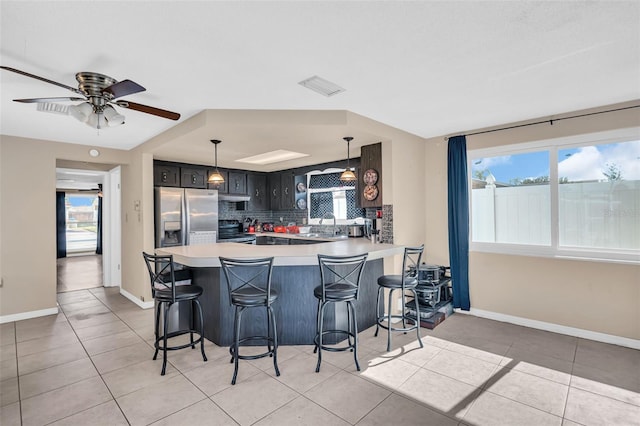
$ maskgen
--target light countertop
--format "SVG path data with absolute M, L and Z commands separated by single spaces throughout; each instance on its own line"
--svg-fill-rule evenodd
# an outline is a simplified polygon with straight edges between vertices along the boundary
M 192 267 L 220 267 L 219 257 L 240 258 L 249 258 L 274 257 L 274 266 L 289 266 L 318 265 L 317 255 L 322 254 L 338 256 L 346 256 L 369 253 L 368 259 L 373 260 L 395 255 L 402 255 L 404 251 L 404 246 L 390 244 L 374 243 L 364 238 L 350 238 L 334 241 L 323 242 L 314 244 L 292 245 L 259 245 L 232 243 L 222 243 L 160 248 L 156 249 L 157 254 L 170 254 L 174 256 L 174 261 L 181 264 Z M 286 238 L 292 238 L 294 234 L 270 234 L 271 235 Z M 265 233 L 256 235 L 268 235 Z

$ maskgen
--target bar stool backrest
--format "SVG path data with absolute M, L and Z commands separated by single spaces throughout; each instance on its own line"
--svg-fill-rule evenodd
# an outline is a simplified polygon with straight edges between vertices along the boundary
M 403 274 L 402 286 L 404 287 L 408 284 L 410 285 L 417 281 L 419 267 L 423 253 L 424 249 L 424 244 L 416 247 L 405 247 L 404 251 L 403 264 L 402 270 Z
M 358 300 L 361 279 L 365 264 L 368 254 L 363 254 L 351 256 L 332 256 L 319 254 L 318 257 L 320 268 L 322 288 L 322 301 L 326 300 L 327 291 L 330 291 L 331 297 L 342 295 L 347 296 L 352 295 L 355 300 Z
M 171 293 L 171 302 L 175 303 L 176 294 L 175 293 L 175 266 L 173 260 L 173 255 L 153 255 L 143 252 L 143 256 L 149 273 L 152 295 L 155 299 L 156 290 L 164 291 L 169 290 Z
M 221 266 L 226 278 L 229 294 L 229 302 L 231 303 L 235 295 L 248 291 L 260 297 L 264 296 L 264 302 L 265 306 L 270 306 L 271 301 L 269 296 L 271 293 L 271 280 L 274 257 L 254 259 L 235 259 L 220 257 Z

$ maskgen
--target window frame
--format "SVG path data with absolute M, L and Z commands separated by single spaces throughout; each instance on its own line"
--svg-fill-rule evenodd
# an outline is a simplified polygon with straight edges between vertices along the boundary
M 311 193 L 322 192 L 330 192 L 351 190 L 355 191 L 356 187 L 344 187 L 339 189 L 333 188 L 310 188 L 311 175 L 318 175 L 344 172 L 343 168 L 329 168 L 324 170 L 314 170 L 306 173 L 306 182 L 307 192 L 306 199 L 308 208 L 310 205 L 310 199 Z M 322 219 L 318 218 L 310 218 L 311 210 L 309 207 L 307 210 L 307 221 L 309 225 L 319 225 Z M 356 223 L 356 218 L 352 219 L 336 219 L 336 225 L 351 225 Z
M 513 255 L 517 255 L 621 263 L 640 264 L 640 250 L 591 248 L 559 246 L 559 200 L 558 151 L 563 149 L 628 142 L 640 140 L 640 126 L 608 131 L 589 133 L 522 143 L 467 150 L 467 176 L 469 192 L 469 252 L 478 252 Z M 472 168 L 474 161 L 482 158 L 495 156 L 524 154 L 539 151 L 549 151 L 550 227 L 551 240 L 549 245 L 536 245 L 490 242 L 479 242 L 473 241 L 472 181 L 473 177 Z

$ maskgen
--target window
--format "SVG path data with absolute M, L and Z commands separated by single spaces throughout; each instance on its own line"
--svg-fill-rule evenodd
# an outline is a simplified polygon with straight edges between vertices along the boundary
M 339 179 L 342 169 L 336 170 L 330 169 L 325 171 L 312 172 L 308 173 L 308 185 L 307 196 L 308 214 L 309 223 L 319 223 L 322 218 L 331 214 L 335 215 L 336 220 L 342 223 L 347 223 L 352 219 L 359 217 L 364 217 L 364 210 L 357 207 L 356 199 L 355 182 L 342 183 Z
M 506 147 L 469 151 L 471 250 L 503 253 L 577 257 L 640 262 L 640 129 L 626 129 L 621 131 L 585 135 Z
M 66 249 L 68 253 L 90 252 L 95 252 L 97 243 L 97 226 L 98 196 L 95 194 L 80 194 L 68 193 L 65 198 L 66 232 Z

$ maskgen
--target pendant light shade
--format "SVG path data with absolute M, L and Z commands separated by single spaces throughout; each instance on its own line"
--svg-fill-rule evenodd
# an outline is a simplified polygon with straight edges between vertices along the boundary
M 352 182 L 358 179 L 355 174 L 351 169 L 350 166 L 350 158 L 349 153 L 350 141 L 354 138 L 352 137 L 346 137 L 342 138 L 347 142 L 347 168 L 342 173 L 340 176 L 340 180 L 343 182 Z
M 217 161 L 217 145 L 222 142 L 219 140 L 211 140 L 215 147 L 215 170 L 208 178 L 208 183 L 214 184 L 215 185 L 219 185 L 225 182 L 223 177 L 218 170 Z

